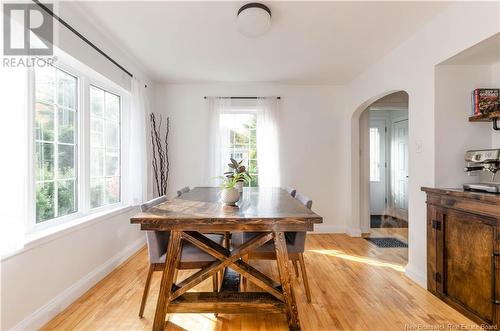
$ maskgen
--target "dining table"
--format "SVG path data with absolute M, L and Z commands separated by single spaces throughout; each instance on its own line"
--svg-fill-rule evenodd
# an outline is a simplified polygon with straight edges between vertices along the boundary
M 166 313 L 214 313 L 218 314 L 281 313 L 286 315 L 289 330 L 300 330 L 300 322 L 291 279 L 285 232 L 313 231 L 315 224 L 322 223 L 322 217 L 306 207 L 282 188 L 245 187 L 236 206 L 225 206 L 221 201 L 221 189 L 214 187 L 197 187 L 178 197 L 166 201 L 131 217 L 131 224 L 139 224 L 142 231 L 170 231 L 166 252 L 165 267 L 162 275 L 152 330 L 164 330 Z M 189 242 L 215 258 L 214 262 L 175 284 L 175 270 L 181 255 L 183 241 Z M 245 255 L 270 241 L 274 242 L 279 279 L 279 283 L 243 260 Z M 207 238 L 204 233 L 234 233 L 236 232 L 253 232 L 251 239 L 236 248 L 225 247 Z M 214 292 L 187 292 L 208 278 L 221 271 L 223 275 L 219 290 Z M 239 284 L 240 275 L 246 278 L 262 290 L 250 292 L 241 292 Z

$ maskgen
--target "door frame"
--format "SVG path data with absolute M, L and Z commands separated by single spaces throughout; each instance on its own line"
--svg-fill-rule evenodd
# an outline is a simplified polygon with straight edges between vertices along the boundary
M 382 213 L 387 209 L 389 200 L 390 190 L 390 154 L 390 137 L 391 137 L 389 125 L 390 124 L 390 118 L 385 114 L 380 113 L 375 110 L 368 109 L 369 113 L 369 117 L 368 130 L 372 127 L 372 121 L 384 121 L 384 130 L 382 133 L 384 136 L 384 156 L 385 164 L 383 168 L 384 178 L 384 197 L 385 201 L 384 206 L 384 210 Z M 369 191 L 370 195 L 369 208 L 369 215 L 372 216 L 371 195 L 371 187 L 372 183 L 369 177 L 368 179 L 370 188 Z M 370 159 L 368 156 L 368 169 L 370 164 Z M 369 148 L 368 151 L 369 154 Z M 381 171 L 382 174 L 382 168 Z
M 386 119 L 387 133 L 387 138 L 390 142 L 392 134 L 392 123 L 403 120 L 408 120 L 409 125 L 409 108 L 385 106 L 387 107 L 375 107 L 369 106 L 361 113 L 369 112 L 368 126 L 368 131 L 369 129 L 371 119 Z M 360 157 L 360 174 L 359 178 L 360 182 L 360 187 L 365 186 L 368 191 L 365 195 L 361 194 L 362 190 L 360 188 L 360 203 L 359 220 L 361 233 L 370 233 L 371 229 L 370 218 L 370 197 L 369 193 L 370 187 L 369 174 L 368 172 L 368 177 L 362 175 L 362 169 L 367 169 L 367 165 L 362 166 L 361 163 L 366 162 L 366 158 Z M 391 208 L 394 207 L 390 198 L 392 194 L 390 172 L 392 164 L 386 168 L 386 195 L 388 203 L 387 203 L 386 208 Z M 384 113 L 379 111 L 405 111 L 405 115 L 397 115 L 393 116 L 381 115 Z M 360 151 L 367 150 L 365 149 L 370 146 L 364 146 L 365 142 L 364 143 L 360 137 L 359 143 Z M 390 164 L 391 154 L 390 148 L 386 148 L 386 158 Z M 359 133 L 367 127 L 362 127 L 360 119 L 358 120 L 359 126 Z M 408 129 L 408 139 L 410 134 Z M 364 202 L 367 198 L 369 202 Z M 407 198 L 409 202 L 409 194 Z
M 407 156 L 406 154 L 407 162 L 407 173 L 406 206 L 408 207 L 408 188 L 409 171 L 408 166 L 409 168 L 409 122 L 408 115 L 404 115 L 406 116 L 399 116 L 394 118 L 391 122 L 391 130 L 394 131 L 394 127 L 399 123 L 406 121 L 407 123 Z M 406 214 L 406 221 L 408 221 L 408 209 L 398 208 L 391 200 L 392 207 L 394 212 L 399 215 L 403 215 Z M 391 163 L 389 171 L 390 169 L 391 171 L 394 166 L 392 163 L 393 160 L 391 156 Z M 392 182 L 392 171 L 391 173 L 391 184 Z M 392 136 L 391 134 L 391 146 L 392 144 Z

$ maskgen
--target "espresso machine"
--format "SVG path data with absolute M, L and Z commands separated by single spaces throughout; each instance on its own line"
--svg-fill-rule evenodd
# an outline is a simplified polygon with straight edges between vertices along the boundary
M 467 164 L 464 171 L 470 175 L 479 174 L 479 182 L 477 183 L 464 184 L 463 186 L 464 190 L 479 191 L 494 193 L 500 193 L 500 181 L 496 181 L 495 177 L 497 172 L 500 168 L 500 149 L 487 149 L 483 150 L 468 150 L 465 155 L 465 160 Z

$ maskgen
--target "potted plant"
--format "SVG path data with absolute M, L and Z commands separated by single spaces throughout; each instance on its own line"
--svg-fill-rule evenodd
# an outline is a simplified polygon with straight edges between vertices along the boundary
M 244 165 L 242 165 L 243 159 L 239 162 L 232 158 L 230 158 L 230 162 L 228 165 L 231 170 L 225 173 L 223 174 L 225 174 L 227 178 L 231 178 L 237 174 L 244 174 L 247 176 L 241 177 L 242 178 L 237 181 L 235 186 L 237 190 L 241 193 L 243 190 L 243 185 L 251 180 L 251 178 L 248 174 Z
M 222 190 L 221 195 L 221 199 L 223 203 L 227 205 L 234 206 L 236 202 L 240 199 L 240 192 L 236 188 L 236 184 L 239 182 L 244 182 L 249 180 L 248 174 L 244 173 L 236 173 L 229 177 L 219 177 L 224 180 L 221 186 Z

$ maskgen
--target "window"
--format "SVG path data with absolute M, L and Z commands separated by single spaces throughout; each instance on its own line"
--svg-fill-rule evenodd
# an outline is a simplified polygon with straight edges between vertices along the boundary
M 91 85 L 90 90 L 91 135 L 90 180 L 90 198 L 91 208 L 94 208 L 109 204 L 117 203 L 120 199 L 120 97 L 97 87 Z
M 223 153 L 225 162 L 232 158 L 238 161 L 243 160 L 243 164 L 246 168 L 248 173 L 252 178 L 248 186 L 254 187 L 258 186 L 257 142 L 257 116 L 256 112 L 233 112 L 221 114 L 221 124 Z
M 35 157 L 36 223 L 74 213 L 77 209 L 77 150 L 76 146 L 77 110 L 77 78 L 63 71 L 53 67 L 37 69 L 35 79 L 35 112 L 34 116 L 35 130 Z
M 381 158 L 380 151 L 380 131 L 378 127 L 373 127 L 369 129 L 370 151 L 370 181 L 375 182 L 380 181 L 380 156 Z
M 31 232 L 34 227 L 47 226 L 54 220 L 62 221 L 86 215 L 95 209 L 120 203 L 121 191 L 121 97 L 114 89 L 99 87 L 90 84 L 93 78 L 61 65 L 61 68 L 53 66 L 37 67 L 32 71 L 33 75 L 31 86 L 33 93 L 33 121 L 34 179 L 32 192 L 34 197 L 34 226 L 29 227 Z

